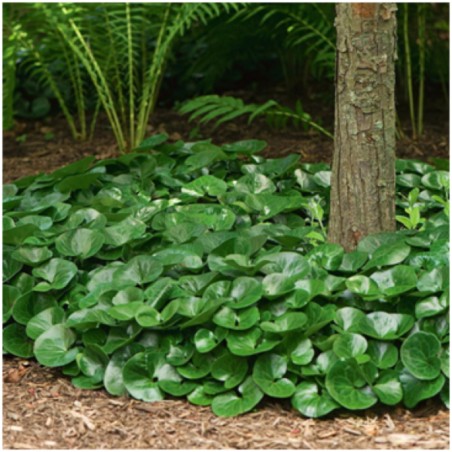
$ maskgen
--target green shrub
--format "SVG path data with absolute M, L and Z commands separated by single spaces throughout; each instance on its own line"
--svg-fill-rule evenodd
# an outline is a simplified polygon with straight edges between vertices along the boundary
M 409 408 L 439 393 L 448 406 L 449 346 L 448 293 L 449 289 L 447 173 L 421 162 L 398 160 L 398 210 L 401 215 L 416 202 L 425 221 L 416 228 L 369 236 L 361 241 L 356 251 L 347 254 L 338 244 L 325 243 L 330 172 L 327 164 L 301 164 L 297 155 L 268 160 L 256 155 L 266 144 L 256 139 L 218 146 L 208 141 L 167 143 L 163 134 L 145 140 L 132 154 L 97 162 L 92 156 L 46 175 L 31 176 L 4 186 L 3 343 L 6 352 L 25 358 L 35 357 L 43 366 L 60 367 L 79 388 L 104 388 L 112 395 L 129 394 L 143 401 L 156 401 L 168 396 L 186 396 L 193 404 L 210 405 L 216 415 L 231 416 L 252 410 L 264 397 L 291 398 L 292 405 L 305 416 L 319 417 L 341 407 L 351 410 L 368 408 L 379 402 L 388 405 L 403 403 Z M 408 194 L 418 187 L 416 198 Z

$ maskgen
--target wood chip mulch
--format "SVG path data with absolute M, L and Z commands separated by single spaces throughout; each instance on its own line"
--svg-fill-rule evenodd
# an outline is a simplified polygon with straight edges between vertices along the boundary
M 102 390 L 90 391 L 77 389 L 57 370 L 43 368 L 35 362 L 6 356 L 3 366 L 3 449 L 425 449 L 449 449 L 449 413 L 436 399 L 422 403 L 412 412 L 400 407 L 385 409 L 376 408 L 357 414 L 338 412 L 324 420 L 305 419 L 287 405 L 264 401 L 256 411 L 234 418 L 221 418 L 214 416 L 209 407 L 198 407 L 181 400 L 167 400 L 150 404 L 123 397 L 112 397 Z

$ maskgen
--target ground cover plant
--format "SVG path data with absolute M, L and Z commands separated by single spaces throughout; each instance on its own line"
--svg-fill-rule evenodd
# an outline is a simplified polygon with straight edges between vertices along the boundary
M 294 408 L 307 417 L 320 417 L 342 407 L 354 411 L 378 404 L 395 405 L 401 402 L 409 408 L 438 394 L 448 407 L 449 349 L 448 293 L 449 289 L 449 172 L 410 159 L 397 161 L 398 232 L 372 235 L 360 241 L 357 250 L 347 254 L 339 245 L 326 243 L 330 170 L 327 164 L 302 164 L 296 154 L 277 159 L 264 159 L 258 155 L 267 145 L 261 140 L 248 140 L 217 146 L 208 141 L 168 143 L 166 135 L 156 135 L 144 141 L 133 153 L 112 159 L 97 161 L 92 156 L 48 174 L 27 177 L 4 186 L 3 345 L 6 352 L 25 358 L 34 357 L 44 366 L 62 368 L 78 388 L 105 388 L 110 394 L 131 396 L 151 403 L 169 396 L 185 397 L 194 404 L 210 405 L 217 416 L 234 416 L 254 409 L 264 397 L 290 398 Z

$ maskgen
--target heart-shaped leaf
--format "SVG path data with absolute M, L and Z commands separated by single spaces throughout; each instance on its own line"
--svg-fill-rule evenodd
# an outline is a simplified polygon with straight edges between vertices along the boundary
M 264 394 L 254 382 L 252 377 L 248 377 L 238 388 L 238 394 L 236 391 L 232 391 L 216 396 L 212 401 L 212 410 L 216 415 L 224 417 L 236 416 L 252 410 L 260 401 Z
M 293 382 L 287 378 L 284 377 L 287 371 L 287 360 L 283 356 L 272 353 L 258 357 L 253 368 L 253 379 L 255 382 L 265 394 L 278 398 L 286 398 L 292 396 L 295 390 L 295 386 Z
M 366 381 L 354 358 L 344 361 L 338 361 L 331 367 L 326 376 L 326 387 L 329 393 L 336 402 L 345 407 L 352 410 L 369 408 L 377 402 L 377 398 L 366 384 Z
M 35 340 L 33 351 L 39 363 L 45 366 L 52 367 L 58 367 L 63 366 L 75 360 L 76 356 L 79 352 L 79 348 L 70 348 L 76 340 L 76 336 L 72 330 L 61 324 L 57 324 L 52 326 Z
M 34 268 L 32 272 L 33 276 L 43 279 L 47 282 L 41 282 L 33 288 L 34 291 L 43 292 L 47 292 L 51 290 L 57 290 L 65 288 L 77 273 L 77 268 L 75 264 L 69 261 L 58 258 L 54 258 L 44 265 Z
M 77 257 L 82 259 L 86 259 L 96 254 L 100 250 L 104 243 L 105 239 L 103 234 L 96 230 L 81 228 L 64 233 L 55 240 L 56 249 L 61 255 L 66 256 Z
M 413 376 L 420 380 L 433 380 L 439 376 L 441 369 L 441 362 L 438 356 L 441 349 L 441 343 L 434 334 L 418 331 L 407 338 L 403 343 L 401 349 L 401 360 L 405 366 Z
M 297 386 L 294 394 L 291 400 L 292 406 L 302 414 L 310 418 L 316 418 L 321 417 L 340 407 L 330 396 L 326 391 L 319 394 L 319 388 L 315 383 L 307 382 L 302 382 Z

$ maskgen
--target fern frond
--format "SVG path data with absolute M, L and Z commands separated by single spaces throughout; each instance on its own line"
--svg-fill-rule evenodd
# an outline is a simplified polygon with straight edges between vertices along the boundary
M 297 101 L 295 109 L 291 109 L 286 106 L 282 106 L 274 100 L 270 100 L 263 104 L 245 104 L 241 99 L 229 96 L 208 95 L 195 98 L 184 103 L 178 110 L 182 114 L 190 114 L 189 121 L 197 119 L 200 124 L 214 122 L 215 128 L 226 122 L 237 118 L 241 116 L 249 116 L 248 123 L 252 122 L 259 117 L 265 117 L 269 123 L 276 127 L 286 127 L 289 120 L 292 121 L 293 126 L 298 127 L 302 125 L 312 128 L 333 139 L 333 135 L 319 124 L 312 120 L 311 116 L 303 110 L 301 102 Z

